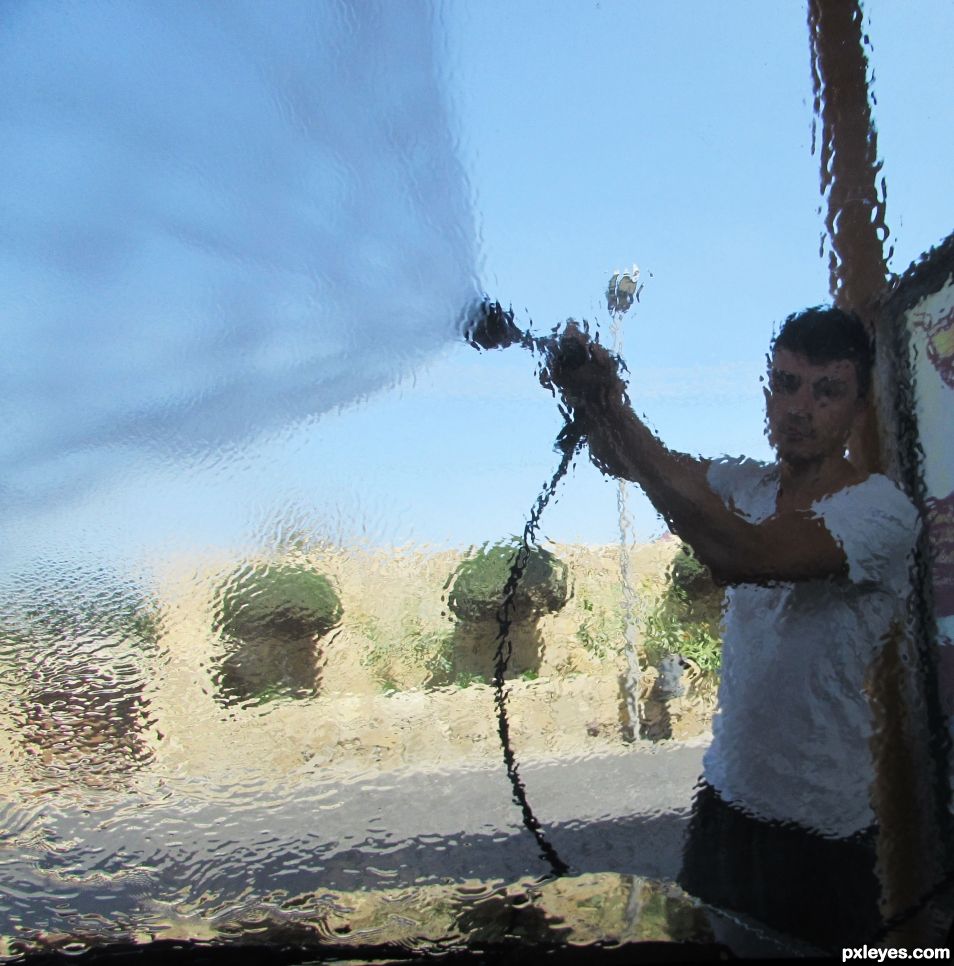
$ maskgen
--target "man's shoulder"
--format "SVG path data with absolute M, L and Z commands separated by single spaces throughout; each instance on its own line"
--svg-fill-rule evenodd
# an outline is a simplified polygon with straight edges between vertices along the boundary
M 910 560 L 920 525 L 918 512 L 912 501 L 896 482 L 881 474 L 871 474 L 859 482 L 846 486 L 813 504 L 813 510 L 845 552 L 851 580 L 855 582 L 881 582 L 895 587 L 896 592 L 902 592 L 907 585 Z
M 711 488 L 726 501 L 739 502 L 755 496 L 759 490 L 770 486 L 773 490 L 778 478 L 778 464 L 756 460 L 744 457 L 723 457 L 710 462 L 707 472 L 707 480 Z
M 821 512 L 827 507 L 835 504 L 850 507 L 856 512 L 872 512 L 898 518 L 913 528 L 917 525 L 918 513 L 912 501 L 899 484 L 884 474 L 873 473 L 840 488 L 815 503 L 815 512 Z

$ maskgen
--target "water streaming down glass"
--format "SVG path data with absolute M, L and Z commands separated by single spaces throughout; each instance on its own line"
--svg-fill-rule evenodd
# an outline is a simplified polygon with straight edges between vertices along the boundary
M 294 866 L 302 888 L 329 882 L 308 838 L 327 791 L 285 810 L 287 829 L 273 812 L 285 794 L 252 767 L 255 720 L 242 735 L 228 731 L 229 715 L 190 718 L 181 705 L 214 689 L 225 709 L 315 687 L 316 667 L 309 639 L 336 626 L 341 612 L 331 581 L 318 588 L 332 608 L 316 625 L 307 613 L 249 630 L 248 614 L 230 612 L 228 591 L 216 598 L 222 635 L 252 642 L 210 670 L 193 643 L 209 633 L 179 620 L 197 581 L 187 572 L 181 596 L 158 602 L 154 547 L 181 533 L 222 545 L 242 533 L 260 480 L 242 478 L 292 426 L 317 419 L 400 379 L 459 332 L 459 319 L 475 293 L 473 235 L 467 191 L 441 97 L 430 7 L 383 4 L 117 4 L 104 2 L 11 8 L 4 13 L 2 137 L 4 324 L 2 396 L 7 426 L 0 452 L 3 486 L 2 668 L 5 877 L 2 942 L 59 936 L 101 941 L 151 933 L 201 939 L 249 888 L 249 868 L 274 853 L 275 869 L 258 868 L 253 894 L 266 903 Z M 183 719 L 196 726 L 199 746 L 220 747 L 228 762 L 206 774 L 178 744 Z M 310 575 L 263 567 L 262 579 L 279 578 L 279 592 Z M 282 636 L 298 642 L 274 667 L 263 655 Z M 265 506 L 282 505 L 285 480 L 273 474 Z M 242 589 L 257 575 L 251 564 L 228 585 Z M 257 738 L 272 753 L 276 735 Z M 363 827 L 344 824 L 345 840 Z
M 81 502 L 94 486 L 177 461 L 221 477 L 264 437 L 347 404 L 399 379 L 455 333 L 455 323 L 475 291 L 473 233 L 465 184 L 442 101 L 428 7 L 398 13 L 388 5 L 288 4 L 269 12 L 253 3 L 203 6 L 96 3 L 8 10 L 2 66 L 5 218 L 0 247 L 5 282 L 3 406 L 10 416 L 2 452 L 5 523 Z

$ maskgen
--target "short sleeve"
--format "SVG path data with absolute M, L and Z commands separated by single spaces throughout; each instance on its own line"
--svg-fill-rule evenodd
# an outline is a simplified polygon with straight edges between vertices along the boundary
M 907 592 L 911 559 L 919 527 L 918 513 L 909 499 L 896 484 L 883 475 L 874 474 L 860 484 L 845 488 L 815 503 L 813 509 L 843 550 L 847 559 L 850 581 L 859 584 L 880 583 L 887 590 L 902 594 Z
M 774 510 L 776 490 L 771 465 L 747 457 L 725 458 L 711 461 L 707 473 L 707 484 L 722 500 L 726 506 L 752 521 L 758 521 L 771 515 Z

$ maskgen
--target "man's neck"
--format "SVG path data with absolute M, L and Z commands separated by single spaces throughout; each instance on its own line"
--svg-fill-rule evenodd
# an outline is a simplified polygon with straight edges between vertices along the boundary
M 777 502 L 777 511 L 807 510 L 817 500 L 863 480 L 865 476 L 841 454 L 834 454 L 817 460 L 799 461 L 780 460 L 779 491 Z

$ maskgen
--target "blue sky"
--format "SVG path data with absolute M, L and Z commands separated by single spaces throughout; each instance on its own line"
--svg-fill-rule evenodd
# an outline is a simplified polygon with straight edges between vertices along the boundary
M 118 439 L 79 437 L 53 473 L 33 481 L 42 495 L 8 519 L 9 546 L 23 553 L 118 553 L 148 558 L 193 547 L 251 547 L 281 518 L 333 537 L 379 544 L 468 545 L 516 533 L 557 459 L 550 446 L 560 424 L 554 401 L 536 385 L 533 360 L 517 349 L 482 355 L 452 339 L 455 294 L 479 289 L 513 306 L 521 322 L 546 330 L 570 316 L 589 318 L 609 333 L 603 293 L 611 272 L 639 263 L 646 288 L 624 323 L 633 404 L 671 445 L 689 452 L 766 456 L 759 381 L 772 326 L 794 309 L 828 299 L 816 157 L 811 155 L 812 101 L 806 16 L 803 3 L 510 2 L 449 0 L 432 7 L 379 5 L 389 29 L 366 33 L 369 55 L 331 15 L 286 39 L 274 23 L 257 53 L 233 24 L 221 71 L 243 103 L 228 106 L 253 144 L 288 139 L 255 164 L 231 168 L 233 151 L 206 130 L 202 106 L 183 111 L 181 97 L 155 103 L 174 145 L 181 115 L 190 134 L 179 166 L 164 167 L 138 127 L 122 128 L 126 148 L 150 159 L 148 179 L 128 182 L 138 232 L 128 231 L 130 205 L 73 206 L 71 231 L 90 217 L 100 237 L 119 238 L 115 274 L 104 291 L 100 260 L 82 268 L 81 291 L 95 305 L 118 298 L 148 339 L 138 341 L 144 371 L 160 370 L 165 379 L 118 392 L 125 429 Z M 954 228 L 952 67 L 947 49 L 954 27 L 950 3 L 870 0 L 865 6 L 896 272 Z M 609 542 L 617 537 L 615 487 L 584 462 L 572 472 L 542 528 L 555 541 Z M 277 337 L 255 341 L 257 357 L 275 363 L 270 394 L 255 380 L 221 405 L 206 443 L 201 419 L 177 451 L 160 444 L 141 406 L 163 426 L 194 414 L 263 328 Z M 61 368 L 83 368 L 108 422 L 113 372 L 101 344 L 55 351 L 48 340 L 40 356 Z M 32 268 L 19 256 L 13 357 L 30 356 L 33 375 L 44 381 L 29 333 Z M 168 348 L 151 294 L 157 274 L 178 294 L 162 310 L 191 323 L 194 340 Z M 35 230 L 37 249 L 64 232 L 55 203 L 37 228 L 29 197 L 4 196 L 4 210 Z M 44 136 L 68 170 L 79 126 L 52 111 Z M 209 262 L 149 240 L 146 227 L 171 220 Z M 161 16 L 137 32 L 145 49 L 183 48 Z M 219 330 L 207 322 L 211 277 L 238 322 Z M 261 418 L 254 443 L 216 439 L 228 413 L 247 427 Z M 660 531 L 652 509 L 634 492 L 631 497 L 637 539 Z M 30 6 L 5 26 L 29 64 Z M 334 311 L 315 328 L 313 276 L 332 290 Z M 218 52 L 221 24 L 202 22 L 189 41 Z M 291 164 L 301 146 L 289 130 L 323 160 L 306 178 Z M 421 17 L 435 24 L 434 70 L 419 50 Z M 222 179 L 168 177 L 209 161 L 211 147 Z M 111 23 L 108 3 L 98 8 L 116 53 L 131 28 Z M 256 249 L 254 257 L 212 260 L 237 238 Z M 260 77 L 297 96 L 269 103 L 253 80 Z M 337 127 L 309 130 L 309 111 L 331 111 Z M 138 59 L 126 50 L 118 61 L 137 91 Z M 329 29 L 342 32 L 324 60 L 315 53 Z M 306 90 L 311 70 L 323 70 L 324 93 Z M 330 388 L 309 416 L 314 379 Z M 377 185 L 379 195 L 349 194 L 349 171 L 355 185 Z M 131 97 L 118 114 L 136 119 L 139 104 Z M 180 65 L 184 84 L 192 71 L 186 46 Z M 264 192 L 261 172 L 284 174 Z M 20 158 L 26 171 L 36 144 L 27 142 Z M 103 160 L 91 179 L 115 178 Z M 26 238 L 8 230 L 7 254 Z M 347 198 L 352 221 L 334 221 Z M 27 379 L 13 361 L 7 382 Z M 411 189 L 392 173 L 411 171 Z M 431 105 L 415 118 L 407 104 Z

